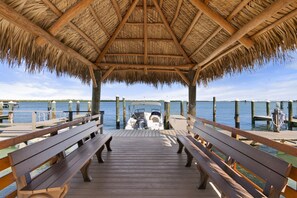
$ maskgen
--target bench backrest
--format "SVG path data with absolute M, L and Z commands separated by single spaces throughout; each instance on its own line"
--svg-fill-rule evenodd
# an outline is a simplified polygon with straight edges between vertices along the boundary
M 228 157 L 230 157 L 242 166 L 252 172 L 256 175 L 261 178 L 265 181 L 265 185 L 263 193 L 268 196 L 272 191 L 278 192 L 275 194 L 279 194 L 284 187 L 286 186 L 287 182 L 287 178 L 290 172 L 291 165 L 285 161 L 257 149 L 249 145 L 227 135 L 220 132 L 213 128 L 206 126 L 200 121 L 196 121 L 192 130 L 197 135 L 204 140 L 209 143 L 221 152 Z
M 57 135 L 48 138 L 42 141 L 33 144 L 8 154 L 12 168 L 13 173 L 16 178 L 26 175 L 37 168 L 42 164 L 58 154 L 64 151 L 68 148 L 72 146 L 85 138 L 90 136 L 90 134 L 97 132 L 98 128 L 95 121 L 93 121 L 76 127 Z

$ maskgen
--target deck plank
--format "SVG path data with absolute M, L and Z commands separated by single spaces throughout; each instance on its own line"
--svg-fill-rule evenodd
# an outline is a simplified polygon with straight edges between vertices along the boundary
M 186 155 L 179 155 L 176 153 L 177 149 L 177 144 L 168 138 L 167 135 L 161 136 L 160 132 L 156 131 L 143 131 L 137 134 L 137 131 L 125 131 L 125 134 L 113 131 L 112 133 L 114 137 L 111 144 L 113 151 L 109 153 L 104 151 L 105 164 L 98 164 L 94 158 L 90 168 L 90 173 L 94 179 L 89 183 L 84 183 L 80 174 L 77 174 L 73 179 L 70 186 L 70 190 L 67 197 L 71 198 L 82 197 L 94 197 L 123 198 L 127 197 L 131 198 L 142 197 L 152 198 L 163 197 L 219 197 L 210 184 L 206 190 L 198 190 L 197 187 L 199 173 L 194 166 L 191 168 L 184 167 L 186 163 Z M 151 137 L 144 137 L 147 135 Z

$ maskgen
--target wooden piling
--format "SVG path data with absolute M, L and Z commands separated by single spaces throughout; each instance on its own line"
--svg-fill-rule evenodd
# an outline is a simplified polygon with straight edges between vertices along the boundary
M 275 108 L 273 114 L 272 118 L 273 122 L 273 131 L 276 132 L 280 132 L 280 128 L 279 117 L 279 109 L 277 108 Z
M 88 112 L 91 112 L 91 102 L 89 100 L 88 105 Z
M 235 120 L 235 126 L 236 128 L 240 128 L 240 124 L 239 109 L 239 102 L 237 98 L 235 101 L 235 118 L 234 116 Z
M 80 109 L 80 101 L 77 101 L 76 106 L 76 114 L 79 115 Z
M 3 113 L 3 102 L 1 100 L 0 105 L 0 115 L 4 114 Z M 1 124 L 3 122 L 1 118 L 0 121 Z
M 213 97 L 213 122 L 216 122 L 216 97 Z
M 56 117 L 56 103 L 57 102 L 53 101 L 51 103 L 51 119 L 55 119 Z
M 164 118 L 164 129 L 169 129 L 169 124 L 170 110 L 170 101 L 166 101 L 165 103 L 164 101 L 164 109 L 165 113 Z
M 283 110 L 283 101 L 280 101 L 280 109 Z
M 185 116 L 184 113 L 184 101 L 180 101 L 180 114 L 181 116 Z
M 36 130 L 36 116 L 37 118 L 36 112 L 32 112 L 32 130 Z
M 124 97 L 123 97 L 122 101 L 123 107 L 123 127 L 125 130 L 126 122 L 126 101 Z
M 69 113 L 68 117 L 68 121 L 72 121 L 73 119 L 73 113 L 72 106 L 73 102 L 70 100 L 68 104 L 68 109 Z
M 254 120 L 255 112 L 255 104 L 253 100 L 251 102 L 251 119 L 252 127 L 256 126 L 255 125 L 255 118 Z
M 293 119 L 293 102 L 291 99 L 288 103 L 288 129 L 291 130 L 292 130 L 293 126 L 293 121 L 292 123 Z
M 271 116 L 270 111 L 270 102 L 268 99 L 266 102 L 266 114 L 267 116 Z M 267 127 L 271 126 L 270 125 L 270 121 L 267 121 Z
M 47 111 L 48 109 L 47 118 L 49 121 L 51 118 L 51 101 L 48 101 L 48 104 Z
M 73 102 L 70 100 L 68 104 L 68 111 L 72 111 L 72 106 Z
M 119 96 L 116 96 L 116 129 L 120 129 L 120 121 L 119 108 L 120 108 L 119 103 Z

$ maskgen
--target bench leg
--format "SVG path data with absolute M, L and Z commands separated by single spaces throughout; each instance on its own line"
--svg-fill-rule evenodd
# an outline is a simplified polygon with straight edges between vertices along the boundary
M 112 151 L 111 146 L 110 148 L 110 143 L 112 139 L 112 137 L 110 137 L 110 139 L 106 142 L 106 146 L 108 151 Z
M 82 174 L 83 178 L 85 182 L 89 182 L 93 179 L 92 178 L 89 174 L 89 167 L 91 163 L 91 158 L 80 170 Z
M 97 159 L 99 164 L 100 163 L 104 163 L 104 160 L 102 158 L 102 151 L 103 151 L 105 146 L 103 145 L 96 153 Z
M 207 175 L 203 169 L 201 169 L 201 168 L 198 164 L 197 167 L 198 171 L 199 169 L 200 175 L 200 182 L 198 186 L 198 189 L 204 189 L 206 188 L 209 176 Z
M 177 153 L 182 153 L 182 150 L 184 146 L 177 137 L 177 141 L 179 145 L 179 149 L 178 149 Z
M 185 148 L 185 152 L 187 155 L 187 162 L 186 167 L 191 167 L 192 162 L 193 158 L 193 157 L 187 149 L 188 148 Z

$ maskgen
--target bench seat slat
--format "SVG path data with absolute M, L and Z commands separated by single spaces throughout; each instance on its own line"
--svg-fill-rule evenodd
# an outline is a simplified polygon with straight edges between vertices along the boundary
M 247 192 L 244 188 L 235 181 L 221 168 L 212 160 L 199 148 L 189 140 L 183 137 L 179 139 L 182 143 L 183 145 L 187 145 L 186 147 L 187 149 L 198 162 L 199 166 L 214 180 L 216 184 L 219 188 L 224 190 L 225 194 L 229 197 L 253 197 L 252 195 Z
M 197 121 L 195 124 L 195 128 L 202 131 L 216 139 L 217 139 L 222 142 L 224 142 L 234 149 L 238 150 L 244 154 L 257 161 L 270 169 L 275 171 L 277 174 L 281 174 L 282 176 L 287 177 L 289 173 L 288 167 L 288 163 L 285 161 L 269 154 L 259 150 L 249 145 L 239 141 L 224 134 L 215 130 L 215 129 L 208 127 Z M 268 163 L 266 162 L 271 162 L 269 161 L 273 161 L 273 163 Z
M 96 127 L 95 126 L 93 127 L 85 130 L 80 133 L 73 135 L 69 138 L 64 141 L 61 141 L 51 147 L 45 148 L 35 155 L 28 158 L 28 159 L 17 164 L 13 167 L 15 169 L 14 173 L 15 173 L 17 177 L 21 176 L 28 172 L 29 172 L 35 168 L 43 162 L 54 156 L 78 142 L 78 141 L 82 139 L 90 134 L 90 132 L 94 132 L 96 131 Z M 72 133 L 71 130 L 69 131 L 63 133 Z M 34 145 L 33 143 L 32 148 L 33 149 L 34 149 Z M 31 145 L 27 146 L 31 147 Z M 52 138 L 47 138 L 50 139 Z
M 10 153 L 11 159 L 11 165 L 14 165 L 19 163 L 41 152 L 41 151 L 53 146 L 53 141 L 57 144 L 64 141 L 66 139 L 67 139 L 75 134 L 81 133 L 82 132 L 90 128 L 94 127 L 94 123 L 92 122 L 88 122 L 88 123 L 81 125 L 80 125 L 65 132 L 59 134 L 59 136 L 53 136 L 44 140 L 40 141 L 16 151 Z M 71 133 L 67 132 L 71 131 Z
M 251 157 L 245 154 L 255 150 L 259 151 L 254 148 L 250 146 L 231 138 L 225 135 L 227 137 L 221 136 L 225 134 L 218 134 L 218 132 L 215 133 L 215 137 L 204 131 L 202 131 L 207 129 L 200 126 L 200 130 L 198 134 L 203 138 L 211 143 L 216 147 L 217 147 L 224 153 L 231 156 L 235 160 L 265 180 L 269 180 L 272 185 L 278 189 L 282 189 L 287 183 L 287 178 L 276 172 L 271 169 L 265 165 L 259 162 L 261 157 L 264 152 L 260 153 L 256 152 L 259 155 Z M 245 148 L 246 153 L 238 149 L 246 146 L 250 147 L 251 151 L 247 151 L 247 148 Z M 276 163 L 279 161 L 283 161 L 271 156 L 274 159 L 266 162 Z M 283 172 L 290 170 L 289 164 L 287 162 L 285 167 L 283 167 Z M 235 144 L 237 147 L 233 147 Z M 237 143 L 233 142 L 237 141 Z M 225 138 L 228 137 L 229 139 Z M 196 123 L 195 126 L 196 128 Z
M 253 185 L 243 178 L 237 173 L 229 166 L 224 162 L 216 156 L 212 154 L 212 152 L 207 149 L 195 139 L 191 136 L 186 136 L 188 139 L 200 149 L 211 159 L 227 173 L 231 177 L 248 191 L 253 197 L 257 198 L 264 197 L 265 195 L 254 187 Z M 182 137 L 177 137 L 180 138 Z
M 58 163 L 55 164 L 43 173 L 32 180 L 33 181 L 21 190 L 26 191 L 32 191 L 37 192 L 40 190 L 50 188 L 55 188 L 60 187 L 68 183 L 70 178 L 76 174 L 79 169 L 83 166 L 87 159 L 94 155 L 100 147 L 104 145 L 107 140 L 112 137 L 109 135 L 97 135 L 96 137 L 88 141 L 88 142 L 71 153 L 64 159 Z M 58 180 L 58 185 L 57 183 Z

